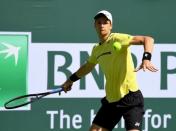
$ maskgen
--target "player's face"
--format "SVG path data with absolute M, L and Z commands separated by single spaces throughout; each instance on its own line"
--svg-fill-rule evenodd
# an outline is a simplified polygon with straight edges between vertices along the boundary
M 110 21 L 104 16 L 100 17 L 95 20 L 95 28 L 97 32 L 100 36 L 104 36 L 109 35 L 112 29 L 112 25 Z

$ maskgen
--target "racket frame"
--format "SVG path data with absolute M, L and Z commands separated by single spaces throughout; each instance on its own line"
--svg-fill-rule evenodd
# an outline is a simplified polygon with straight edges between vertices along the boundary
M 59 88 L 57 89 L 56 89 L 49 91 L 41 93 L 31 94 L 19 96 L 12 99 L 11 99 L 4 104 L 5 109 L 13 109 L 27 105 L 39 100 L 44 97 L 51 94 L 59 93 L 60 94 L 63 90 L 63 88 Z M 30 99 L 29 100 L 29 101 L 22 103 L 24 104 L 19 104 L 12 106 L 8 106 L 9 103 L 10 105 L 10 103 L 23 98 L 28 98 L 29 97 L 34 97 Z

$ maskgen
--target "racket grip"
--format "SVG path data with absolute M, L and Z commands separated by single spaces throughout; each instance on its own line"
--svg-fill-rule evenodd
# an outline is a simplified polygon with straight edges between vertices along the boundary
M 65 90 L 61 87 L 58 87 L 60 88 L 54 89 L 50 92 L 52 93 L 56 93 L 64 91 Z

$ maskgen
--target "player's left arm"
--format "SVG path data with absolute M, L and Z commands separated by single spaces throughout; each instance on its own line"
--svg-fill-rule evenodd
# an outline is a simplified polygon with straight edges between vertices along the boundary
M 142 69 L 144 70 L 142 71 L 146 71 L 146 69 L 152 72 L 155 72 L 159 70 L 153 65 L 151 61 L 152 53 L 154 46 L 154 39 L 152 37 L 148 36 L 134 36 L 130 42 L 130 45 L 143 45 L 144 47 L 144 51 L 141 65 L 137 68 L 135 70 L 136 72 Z

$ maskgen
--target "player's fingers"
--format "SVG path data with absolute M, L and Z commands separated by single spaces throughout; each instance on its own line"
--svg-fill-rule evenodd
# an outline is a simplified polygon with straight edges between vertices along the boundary
M 142 68 L 145 73 L 146 70 L 146 66 L 143 66 Z
M 150 70 L 148 71 L 155 72 L 153 68 L 150 67 L 146 69 Z
M 136 72 L 137 72 L 143 68 L 140 66 L 133 71 Z
M 150 63 L 148 64 L 146 64 L 146 69 L 152 72 L 156 72 L 158 70 Z
M 153 66 L 152 66 L 152 67 L 155 72 L 159 70 L 155 67 Z
M 152 66 L 148 67 L 148 70 L 152 72 L 157 72 L 158 70 L 158 69 Z
M 154 67 L 154 71 L 156 72 L 160 69 L 155 68 Z
M 67 90 L 65 86 L 64 88 L 64 92 L 67 93 Z
M 67 93 L 67 87 L 68 89 L 67 85 L 64 85 L 63 88 L 64 92 Z
M 70 85 L 67 89 L 67 91 L 70 91 L 72 89 Z

